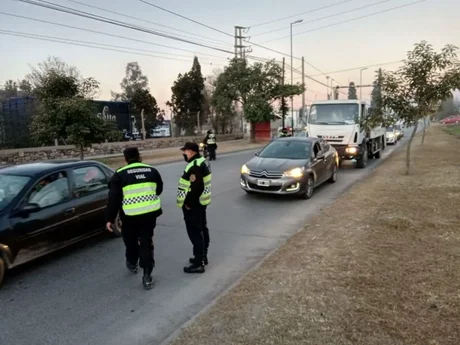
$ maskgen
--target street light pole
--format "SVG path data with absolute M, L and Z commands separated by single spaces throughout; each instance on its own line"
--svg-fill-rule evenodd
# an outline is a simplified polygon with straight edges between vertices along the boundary
M 365 70 L 367 70 L 367 68 L 362 68 L 360 71 L 360 100 L 362 100 L 362 72 Z
M 303 20 L 301 19 L 290 23 L 290 50 L 291 70 L 291 85 L 293 85 L 293 25 L 297 24 L 302 22 Z M 291 96 L 291 131 L 293 137 L 294 135 L 294 117 L 293 100 L 293 96 Z

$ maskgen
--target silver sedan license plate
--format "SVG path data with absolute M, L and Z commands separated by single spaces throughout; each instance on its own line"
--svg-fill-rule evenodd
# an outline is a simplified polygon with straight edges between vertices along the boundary
M 259 179 L 258 181 L 257 179 L 257 184 L 258 186 L 269 187 L 270 185 L 270 180 L 263 179 Z

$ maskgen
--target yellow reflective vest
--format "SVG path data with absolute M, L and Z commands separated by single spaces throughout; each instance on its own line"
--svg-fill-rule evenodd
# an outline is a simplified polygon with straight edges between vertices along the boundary
M 123 186 L 122 190 L 123 194 L 122 209 L 126 216 L 132 216 L 141 215 L 157 211 L 161 209 L 161 198 L 156 194 L 157 184 L 151 181 L 152 167 L 146 164 L 140 163 L 133 163 L 117 170 L 117 173 L 124 175 L 124 181 L 127 181 L 127 184 Z
M 204 173 L 203 175 L 204 189 L 202 193 L 199 198 L 200 204 L 205 207 L 211 203 L 211 181 L 212 175 L 206 164 L 206 159 L 202 157 L 199 158 L 194 160 L 187 165 L 182 176 L 179 180 L 177 194 L 176 203 L 177 207 L 182 208 L 188 193 L 191 189 L 191 183 L 194 181 L 190 181 L 190 176 L 189 172 L 192 167 L 196 165 L 200 167 Z

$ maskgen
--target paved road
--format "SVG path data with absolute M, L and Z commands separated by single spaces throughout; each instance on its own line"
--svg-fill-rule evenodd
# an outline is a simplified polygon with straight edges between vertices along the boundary
M 302 200 L 270 197 L 248 196 L 239 188 L 239 169 L 244 162 L 253 156 L 253 151 L 222 156 L 213 165 L 213 203 L 209 209 L 208 221 L 211 230 L 210 265 L 205 275 L 191 276 L 183 273 L 182 269 L 191 254 L 191 247 L 184 228 L 181 212 L 175 207 L 176 184 L 185 163 L 172 163 L 158 167 L 166 184 L 163 199 L 164 215 L 160 218 L 155 237 L 157 267 L 154 272 L 156 282 L 153 291 L 144 291 L 141 284 L 141 275 L 133 276 L 127 272 L 124 266 L 123 242 L 119 239 L 109 239 L 103 236 L 33 263 L 13 272 L 0 293 L 1 318 L 0 323 L 1 344 L 30 345 L 54 344 L 59 345 L 136 345 L 159 344 L 173 332 L 213 300 L 221 292 L 258 262 L 266 254 L 299 229 L 309 217 L 318 213 L 351 185 L 366 176 L 377 161 L 370 161 L 368 168 L 361 170 L 345 165 L 340 171 L 337 184 L 327 184 L 317 190 L 313 198 L 307 201 Z M 389 146 L 384 154 L 385 158 L 394 148 Z

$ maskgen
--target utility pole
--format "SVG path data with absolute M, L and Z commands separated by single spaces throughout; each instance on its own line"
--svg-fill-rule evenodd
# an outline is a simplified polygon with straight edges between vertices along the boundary
M 304 20 L 302 19 L 290 23 L 290 54 L 291 74 L 291 85 L 293 85 L 293 25 L 300 23 Z M 291 96 L 291 133 L 293 137 L 294 135 L 294 111 L 293 106 L 294 108 L 293 101 L 293 96 Z
M 144 116 L 144 110 L 143 108 L 141 112 L 141 116 L 142 132 L 143 140 L 146 140 L 146 133 L 145 129 Z
M 362 68 L 360 71 L 360 85 L 362 85 L 362 72 L 365 70 L 367 70 L 367 68 Z M 360 87 L 360 101 L 362 98 L 362 87 Z
M 245 59 L 245 53 L 250 51 L 244 49 L 248 47 L 243 44 L 243 39 L 248 38 L 244 36 L 243 35 L 243 30 L 247 29 L 246 27 L 240 26 L 236 26 L 234 27 L 235 31 L 234 37 L 235 43 L 234 41 L 235 54 L 235 58 Z
M 281 107 L 282 105 L 282 128 L 286 127 L 285 126 L 286 107 L 286 101 L 284 97 L 282 97 L 281 102 L 282 102 Z M 285 81 L 285 57 L 283 57 L 282 64 L 282 85 L 284 85 Z
M 304 58 L 302 55 L 302 85 L 304 89 L 303 93 L 302 94 L 302 109 L 305 115 L 306 110 L 305 107 L 305 92 L 306 94 L 305 79 Z
M 331 77 L 327 76 L 326 75 L 327 83 L 327 87 L 326 85 L 327 91 L 327 100 L 328 100 L 330 99 L 329 94 L 329 78 Z

